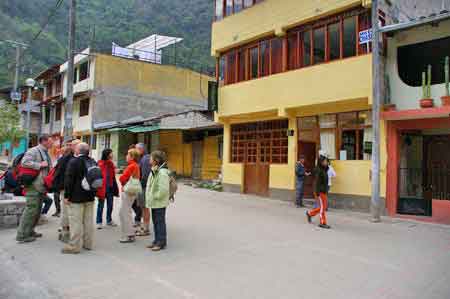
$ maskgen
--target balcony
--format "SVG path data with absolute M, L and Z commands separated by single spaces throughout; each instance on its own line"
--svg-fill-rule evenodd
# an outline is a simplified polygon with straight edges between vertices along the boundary
M 258 117 L 278 117 L 291 112 L 306 111 L 309 106 L 318 105 L 322 107 L 337 105 L 336 102 L 346 103 L 346 101 L 362 99 L 366 106 L 371 103 L 372 76 L 371 71 L 371 55 L 369 54 L 300 69 L 221 87 L 219 91 L 219 104 L 218 119 L 224 121 L 229 118 L 233 118 L 239 115 L 258 115 Z M 334 105 L 326 105 L 332 103 Z

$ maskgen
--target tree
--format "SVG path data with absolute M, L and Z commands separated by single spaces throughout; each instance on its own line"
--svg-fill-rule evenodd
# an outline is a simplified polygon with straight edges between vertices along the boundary
M 20 128 L 20 120 L 21 116 L 16 106 L 15 105 L 5 101 L 0 104 L 0 143 L 10 142 L 10 147 L 8 155 L 8 159 L 11 160 L 13 150 L 16 145 L 25 135 L 25 131 Z

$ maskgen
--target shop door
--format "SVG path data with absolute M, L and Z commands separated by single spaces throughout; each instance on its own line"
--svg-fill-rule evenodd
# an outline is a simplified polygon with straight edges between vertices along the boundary
M 430 199 L 439 200 L 450 200 L 450 135 L 444 135 L 442 136 L 425 136 L 424 140 L 425 150 L 425 160 L 426 166 L 424 175 L 427 189 L 429 192 Z
M 303 155 L 305 158 L 305 168 L 307 172 L 313 172 L 315 164 L 317 150 L 316 152 L 316 142 L 309 142 L 299 141 L 298 146 L 299 151 L 298 152 L 298 156 Z M 304 183 L 304 196 L 308 198 L 313 198 L 313 194 L 314 186 L 313 188 L 314 180 L 313 176 L 306 176 Z
M 248 194 L 252 194 L 262 196 L 269 196 L 269 176 L 270 166 L 268 162 L 264 162 L 263 156 L 261 152 L 261 142 L 255 141 L 247 142 L 246 151 L 247 163 L 244 164 L 244 193 Z
M 192 143 L 192 177 L 195 179 L 201 179 L 202 167 L 203 147 L 203 142 L 201 141 L 197 141 Z

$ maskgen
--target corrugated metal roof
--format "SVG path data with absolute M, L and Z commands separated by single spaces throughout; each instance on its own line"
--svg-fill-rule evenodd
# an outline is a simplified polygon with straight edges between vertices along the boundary
M 450 19 L 450 12 L 448 11 L 442 11 L 441 13 L 437 14 L 433 14 L 429 16 L 422 16 L 414 20 L 402 23 L 385 26 L 381 28 L 380 27 L 380 32 L 385 33 L 390 33 L 398 31 L 407 30 L 416 27 L 443 21 L 449 19 Z

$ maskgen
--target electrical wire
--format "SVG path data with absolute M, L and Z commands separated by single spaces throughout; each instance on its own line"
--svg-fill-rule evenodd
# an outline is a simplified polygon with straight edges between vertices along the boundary
M 57 0 L 56 4 L 55 5 L 51 10 L 46 20 L 41 26 L 40 30 L 37 32 L 29 43 L 29 45 L 33 44 L 39 37 L 43 32 L 45 29 L 49 24 L 51 20 L 55 15 L 58 10 L 61 6 L 64 1 L 65 0 Z

